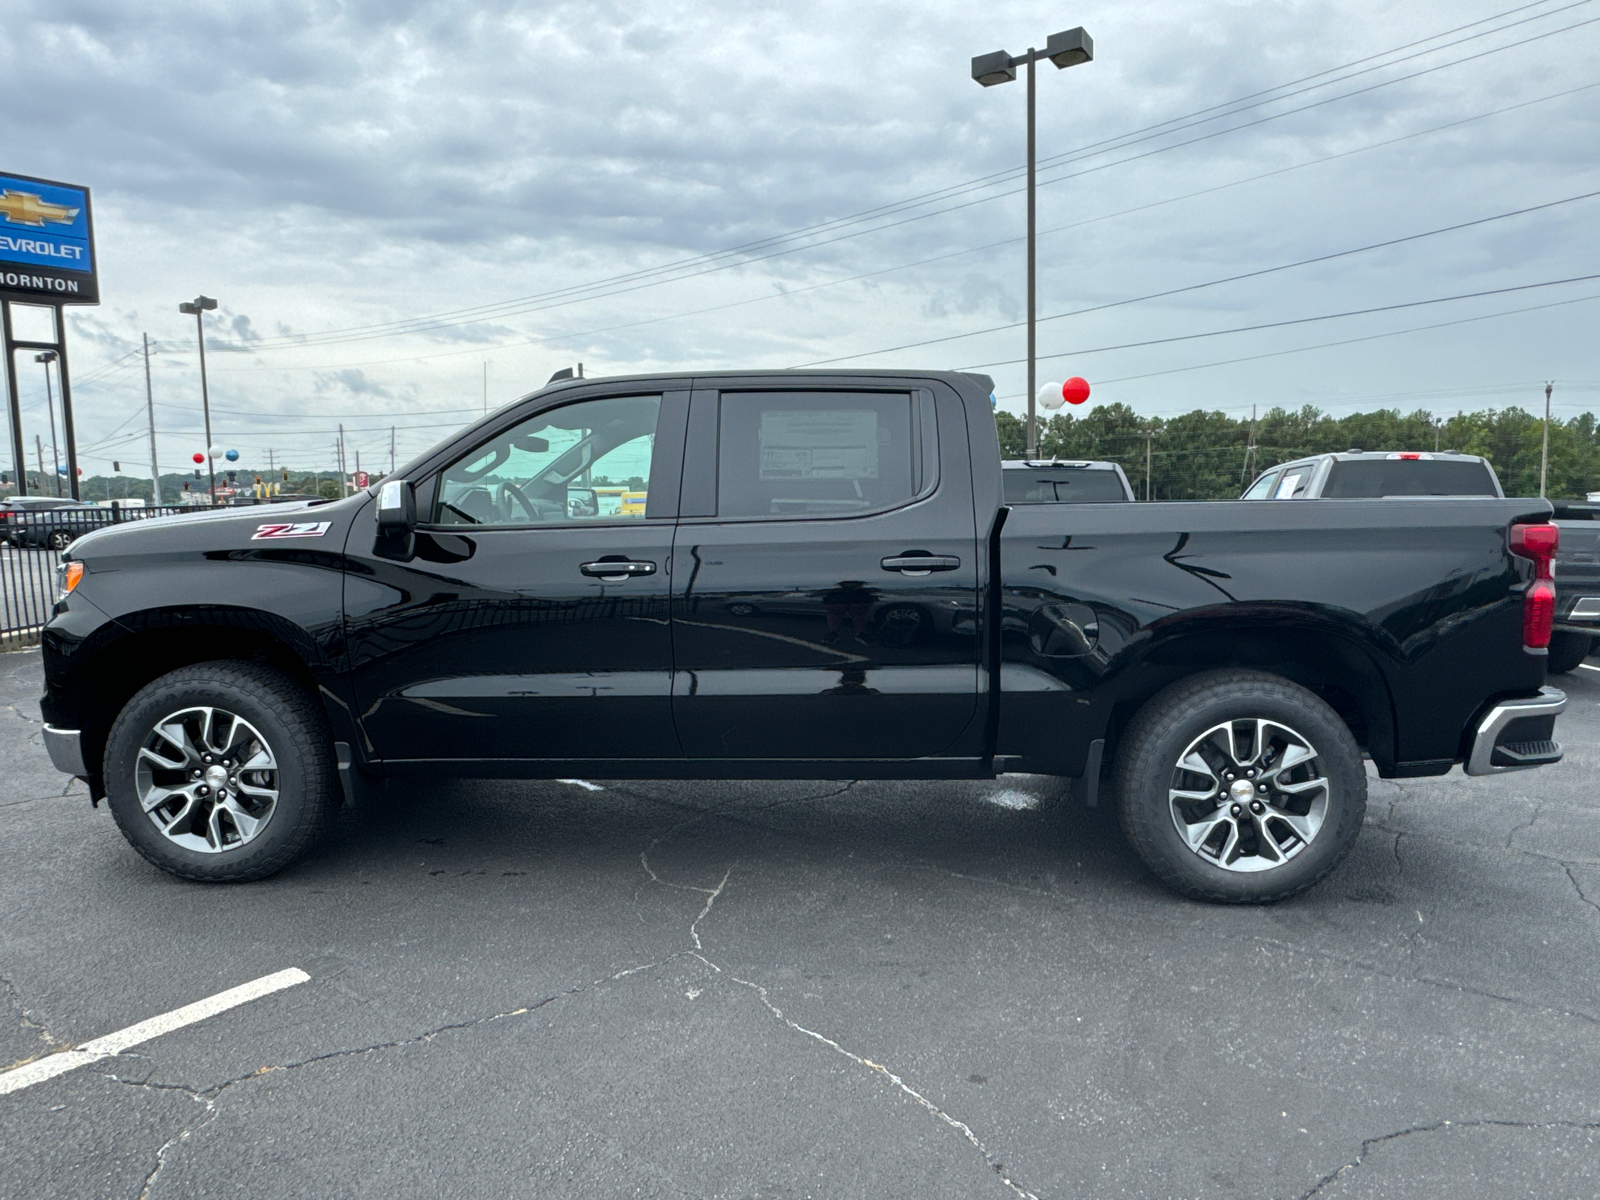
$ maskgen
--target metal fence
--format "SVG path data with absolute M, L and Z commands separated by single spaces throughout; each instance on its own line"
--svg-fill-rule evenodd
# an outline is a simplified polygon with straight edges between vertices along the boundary
M 127 507 L 119 505 L 107 507 L 10 508 L 0 503 L 0 651 L 36 643 L 43 626 L 49 620 L 59 591 L 57 571 L 64 550 L 82 535 L 105 526 L 178 514 L 193 514 L 207 509 L 191 506 Z

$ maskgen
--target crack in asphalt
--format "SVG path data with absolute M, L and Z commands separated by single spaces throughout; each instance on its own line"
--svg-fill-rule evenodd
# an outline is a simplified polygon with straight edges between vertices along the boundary
M 1516 849 L 1513 844 L 1515 833 L 1531 828 L 1538 820 L 1542 812 L 1543 803 L 1536 803 L 1532 815 L 1526 823 L 1513 827 L 1506 836 L 1505 848 L 1509 850 Z
M 1566 874 L 1581 902 L 1595 909 L 1600 913 L 1600 902 L 1590 899 L 1584 891 L 1582 886 L 1574 873 L 1574 864 L 1564 864 L 1563 865 Z
M 729 809 L 740 807 L 737 800 L 729 805 L 700 814 L 671 828 L 651 841 L 640 854 L 641 865 L 651 881 L 674 889 L 701 893 L 707 896 L 704 905 L 691 923 L 689 931 L 694 947 L 688 954 L 718 975 L 754 992 L 769 1013 L 788 1028 L 827 1047 L 858 1065 L 878 1075 L 945 1125 L 959 1133 L 968 1144 L 978 1152 L 1003 1185 L 1021 1200 L 1040 1200 L 1034 1193 L 1024 1188 L 1006 1173 L 1005 1166 L 966 1123 L 948 1113 L 886 1066 L 847 1048 L 836 1040 L 796 1022 L 773 1003 L 765 986 L 734 974 L 706 956 L 698 929 L 728 885 L 735 866 L 730 865 L 715 887 L 676 883 L 661 878 L 649 864 L 649 852 L 681 830 L 707 818 L 723 816 Z M 787 804 L 832 798 L 848 791 L 859 781 L 853 781 L 834 791 L 816 796 L 792 798 L 757 807 L 748 811 L 761 812 Z
M 18 1011 L 19 1022 L 24 1028 L 34 1030 L 46 1044 L 46 1050 L 41 1053 L 8 1065 L 3 1069 L 8 1070 L 35 1060 L 51 1050 L 66 1044 L 52 1034 L 46 1026 L 32 1018 L 19 990 L 11 980 L 0 977 L 0 986 L 10 998 Z
M 1360 1167 L 1373 1147 L 1417 1134 L 1439 1132 L 1446 1129 L 1501 1128 L 1536 1130 L 1561 1128 L 1588 1131 L 1600 1130 L 1600 1122 L 1556 1121 L 1530 1122 L 1485 1118 L 1462 1121 L 1444 1120 L 1427 1125 L 1414 1126 L 1363 1140 L 1356 1157 L 1323 1177 L 1311 1189 L 1299 1195 L 1298 1200 L 1310 1200 L 1339 1177 Z
M 564 989 L 518 1008 L 468 1020 L 446 1023 L 414 1035 L 359 1047 L 330 1051 L 287 1063 L 266 1065 L 246 1074 L 229 1078 L 202 1089 L 183 1084 L 124 1079 L 113 1073 L 102 1072 L 103 1077 L 118 1084 L 150 1090 L 167 1090 L 183 1092 L 207 1106 L 207 1112 L 196 1121 L 185 1126 L 157 1150 L 155 1165 L 146 1177 L 138 1200 L 147 1200 L 156 1179 L 164 1168 L 171 1150 L 211 1123 L 218 1116 L 220 1096 L 230 1088 L 280 1072 L 292 1071 L 336 1059 L 369 1055 L 380 1051 L 430 1042 L 443 1034 L 464 1031 L 533 1013 L 556 1001 L 585 993 L 609 983 L 651 970 L 691 952 L 679 951 L 654 962 L 634 966 L 583 984 Z M 108 1061 L 115 1062 L 125 1056 L 115 1056 Z

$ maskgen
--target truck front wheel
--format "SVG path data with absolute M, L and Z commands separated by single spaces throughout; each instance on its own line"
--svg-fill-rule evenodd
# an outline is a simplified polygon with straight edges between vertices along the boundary
M 1348 728 L 1328 705 L 1308 690 L 1268 673 L 1221 669 L 1181 680 L 1152 698 L 1136 715 L 1119 745 L 1115 774 L 1123 829 L 1134 850 L 1165 883 L 1191 898 L 1218 903 L 1269 903 L 1301 893 L 1329 874 L 1349 852 L 1364 822 L 1366 777 L 1360 751 Z
M 103 769 L 109 806 L 124 837 L 146 859 L 176 876 L 206 882 L 239 882 L 266 878 L 292 863 L 315 840 L 336 804 L 339 791 L 325 716 L 305 688 L 283 672 L 259 663 L 212 661 L 175 670 L 146 686 L 121 710 L 108 738 Z

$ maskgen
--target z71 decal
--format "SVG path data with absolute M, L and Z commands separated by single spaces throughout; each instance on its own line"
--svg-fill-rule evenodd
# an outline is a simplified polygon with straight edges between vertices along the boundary
M 331 527 L 331 522 L 322 522 L 260 524 L 250 540 L 274 540 L 279 539 L 323 536 Z

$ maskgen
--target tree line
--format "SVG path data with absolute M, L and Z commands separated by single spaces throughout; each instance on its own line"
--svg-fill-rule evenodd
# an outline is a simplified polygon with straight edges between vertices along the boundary
M 1199 410 L 1169 418 L 1142 417 L 1124 403 L 1100 405 L 1082 416 L 1064 411 L 1039 422 L 1039 456 L 1045 458 L 1110 460 L 1120 463 L 1141 499 L 1145 496 L 1147 451 L 1150 499 L 1221 499 L 1237 497 L 1253 478 L 1274 465 L 1312 454 L 1358 448 L 1367 451 L 1418 451 L 1451 450 L 1484 456 L 1493 466 L 1507 495 L 1538 496 L 1543 419 L 1516 407 L 1438 417 L 1423 409 L 1406 415 L 1394 408 L 1334 417 L 1310 405 L 1296 411 L 1276 406 L 1255 421 Z M 1584 413 L 1569 420 L 1551 419 L 1547 494 L 1553 498 L 1580 498 L 1600 487 L 1600 433 L 1593 413 Z M 1003 458 L 1024 457 L 1025 421 L 1009 412 L 995 412 Z

